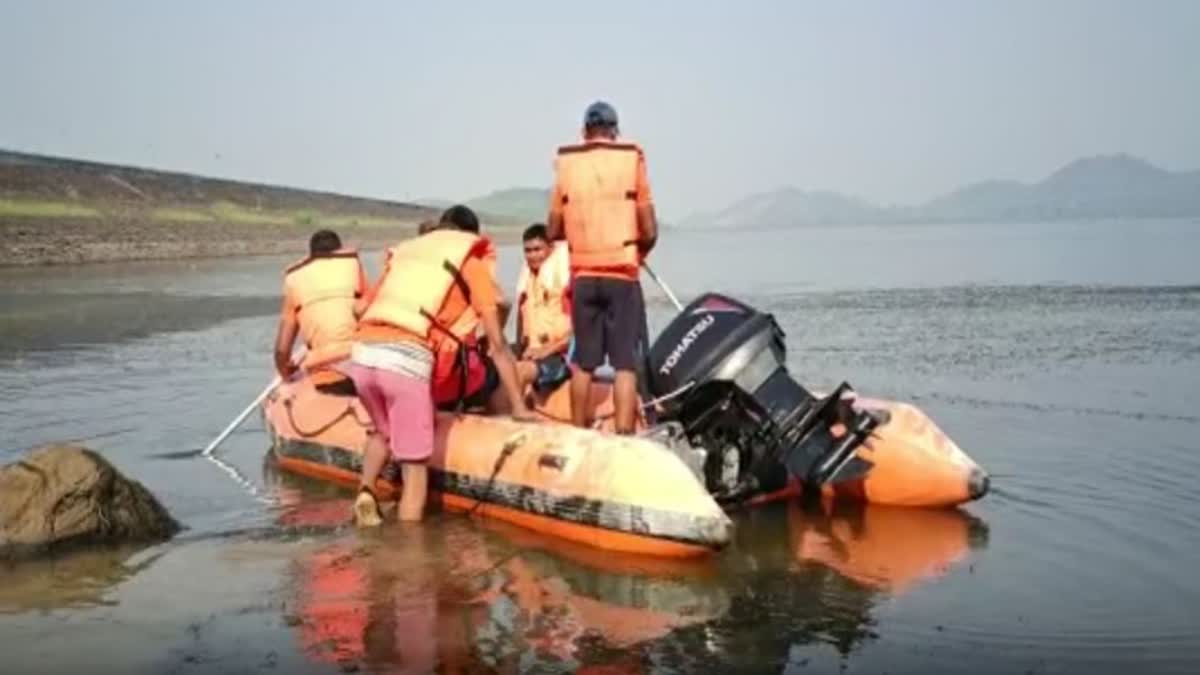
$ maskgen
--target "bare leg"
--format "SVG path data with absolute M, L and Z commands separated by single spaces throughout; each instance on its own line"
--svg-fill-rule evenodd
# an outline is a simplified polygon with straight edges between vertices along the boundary
M 357 524 L 361 526 L 372 527 L 382 524 L 378 503 L 374 496 L 374 490 L 377 479 L 388 457 L 388 451 L 387 444 L 379 433 L 372 433 L 368 437 L 365 449 L 362 472 L 360 476 L 360 488 L 366 487 L 371 493 L 360 492 L 354 503 L 354 513 Z
M 592 385 L 593 373 L 578 367 L 572 369 L 570 385 L 572 421 L 575 426 L 590 428 L 592 422 L 590 414 L 590 398 Z
M 635 371 L 623 370 L 618 370 L 615 375 L 614 388 L 614 424 L 616 433 L 626 435 L 634 434 L 637 406 L 637 379 Z
M 493 415 L 506 415 L 510 414 L 512 410 L 512 406 L 504 387 L 501 386 L 496 388 L 489 397 L 487 404 L 487 412 Z
M 420 521 L 423 517 L 423 511 L 427 498 L 427 480 L 428 474 L 427 467 L 424 463 L 404 462 L 401 466 L 403 486 L 401 498 L 398 507 L 398 518 L 402 521 Z
M 538 372 L 537 365 L 534 361 L 520 360 L 516 365 L 519 382 L 523 391 L 534 384 L 537 378 Z

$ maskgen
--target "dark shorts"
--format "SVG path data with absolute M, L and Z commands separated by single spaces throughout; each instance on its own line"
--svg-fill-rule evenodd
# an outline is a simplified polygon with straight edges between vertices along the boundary
M 604 363 L 606 355 L 610 365 L 616 370 L 636 370 L 637 359 L 646 331 L 646 318 L 643 297 L 640 285 L 637 281 L 603 277 L 579 277 L 574 280 L 572 292 L 572 326 L 575 339 L 575 352 L 572 362 L 585 371 L 593 371 Z
M 570 370 L 568 360 L 573 349 L 568 350 L 568 354 L 558 353 L 550 355 L 536 361 L 537 375 L 533 385 L 536 390 L 543 392 L 554 389 L 570 378 Z
M 348 397 L 357 395 L 356 388 L 352 379 L 347 376 L 337 380 L 314 385 L 314 388 L 319 392 L 330 395 Z

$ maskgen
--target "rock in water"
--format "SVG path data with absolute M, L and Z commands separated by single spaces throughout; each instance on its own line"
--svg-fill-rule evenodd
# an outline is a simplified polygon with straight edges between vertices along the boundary
M 34 450 L 26 459 L 0 467 L 0 559 L 47 552 L 71 545 L 153 542 L 168 539 L 180 530 L 180 526 L 148 490 L 139 483 L 125 477 L 100 455 L 84 447 L 68 445 L 54 445 Z

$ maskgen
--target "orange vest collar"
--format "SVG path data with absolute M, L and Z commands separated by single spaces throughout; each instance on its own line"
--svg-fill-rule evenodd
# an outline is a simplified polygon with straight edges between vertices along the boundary
M 342 248 L 327 254 L 314 256 L 310 255 L 294 263 L 285 269 L 285 274 L 293 272 L 315 261 L 333 258 L 354 258 L 358 256 L 357 250 L 350 248 Z

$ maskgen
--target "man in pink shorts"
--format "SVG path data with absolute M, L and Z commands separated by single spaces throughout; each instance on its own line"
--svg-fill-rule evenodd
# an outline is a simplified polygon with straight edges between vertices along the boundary
M 412 341 L 399 340 L 392 342 L 361 342 L 355 345 L 348 370 L 358 395 L 374 426 L 364 454 L 361 491 L 355 505 L 355 517 L 360 525 L 373 526 L 382 522 L 372 488 L 389 456 L 401 465 L 403 488 L 399 509 L 400 519 L 419 520 L 425 499 L 427 477 L 423 463 L 432 454 L 434 433 L 434 410 L 429 381 L 434 356 L 428 348 Z
M 481 325 L 493 346 L 491 357 L 501 388 L 490 392 L 498 410 L 507 410 L 519 421 L 533 418 L 521 399 L 515 360 L 504 341 L 495 298 L 487 293 L 495 285 L 489 261 L 494 257 L 494 246 L 474 229 L 457 224 L 451 217 L 463 211 L 476 224 L 475 215 L 464 207 L 454 207 L 443 216 L 443 224 L 456 225 L 431 231 L 391 248 L 383 275 L 362 301 L 364 305 L 348 372 L 375 428 L 368 438 L 354 510 L 355 521 L 362 526 L 376 526 L 383 522 L 373 488 L 389 455 L 401 465 L 402 491 L 397 514 L 401 520 L 421 520 L 427 493 L 427 460 L 432 453 L 434 436 L 434 394 L 439 390 L 436 373 L 454 371 L 446 366 L 457 362 L 458 346 L 473 337 Z

